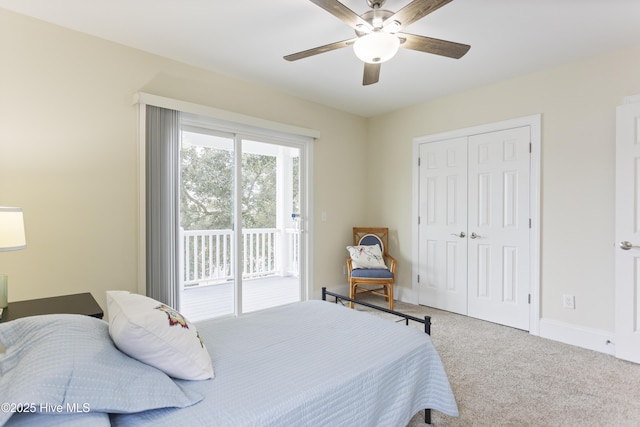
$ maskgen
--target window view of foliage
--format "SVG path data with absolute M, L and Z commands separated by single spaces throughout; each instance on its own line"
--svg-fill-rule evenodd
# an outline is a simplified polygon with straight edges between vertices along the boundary
M 186 230 L 200 230 L 231 229 L 233 224 L 233 206 L 232 202 L 233 180 L 233 153 L 227 150 L 184 144 L 181 150 L 181 226 Z M 272 156 L 249 154 L 242 155 L 242 208 L 243 226 L 247 228 L 272 228 L 276 226 L 276 158 Z
M 244 153 L 242 157 L 243 184 L 242 197 L 242 210 L 243 226 L 246 228 L 272 228 L 276 226 L 276 158 L 272 156 L 249 154 Z
M 233 187 L 233 153 L 225 150 L 194 146 L 183 146 L 181 150 L 181 187 L 180 191 L 181 203 L 181 226 L 186 230 L 199 230 L 232 229 L 233 208 L 231 196 Z

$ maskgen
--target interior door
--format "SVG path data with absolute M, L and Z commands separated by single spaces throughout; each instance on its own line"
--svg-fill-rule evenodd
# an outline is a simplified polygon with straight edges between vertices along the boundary
M 640 186 L 640 103 L 619 106 L 617 110 L 616 143 L 616 334 L 615 351 L 618 358 L 640 363 Z
M 461 314 L 467 314 L 467 150 L 467 137 L 420 144 L 419 195 L 419 274 L 420 280 L 419 303 Z
M 530 230 L 529 226 L 530 210 L 530 126 L 521 127 L 420 144 L 419 148 L 420 162 L 419 170 L 418 211 L 419 216 L 418 241 L 419 304 L 425 305 L 474 317 L 522 329 L 529 330 L 530 314 L 529 300 L 530 284 Z
M 529 154 L 530 138 L 530 128 L 526 126 L 517 128 L 469 136 L 469 170 L 468 215 L 468 278 L 468 315 L 477 318 L 529 331 L 529 295 L 530 289 L 529 276 L 529 224 L 530 158 Z

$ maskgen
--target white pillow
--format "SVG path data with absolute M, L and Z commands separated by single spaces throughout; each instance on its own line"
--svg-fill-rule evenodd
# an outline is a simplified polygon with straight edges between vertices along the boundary
M 376 245 L 347 246 L 352 262 L 352 268 L 379 269 L 388 269 L 384 261 L 380 247 L 376 243 Z
M 164 304 L 145 296 L 124 291 L 106 291 L 109 321 L 109 334 L 116 345 L 121 351 L 138 360 L 161 370 L 171 377 L 189 380 L 200 380 L 214 378 L 214 373 L 210 356 L 195 326 L 184 318 L 180 313 Z

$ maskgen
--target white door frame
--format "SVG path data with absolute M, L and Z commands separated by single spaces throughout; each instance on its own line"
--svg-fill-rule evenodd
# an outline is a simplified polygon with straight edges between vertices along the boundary
M 419 205 L 419 148 L 420 144 L 442 140 L 456 138 L 525 126 L 530 126 L 531 132 L 530 203 L 530 216 L 531 220 L 530 237 L 530 328 L 529 333 L 533 335 L 539 335 L 540 323 L 540 236 L 541 202 L 540 186 L 541 170 L 540 166 L 541 142 L 541 114 L 529 116 L 482 125 L 413 138 L 412 196 L 412 300 L 417 303 L 419 292 L 418 274 L 419 268 L 418 256 L 419 252 L 418 227 Z

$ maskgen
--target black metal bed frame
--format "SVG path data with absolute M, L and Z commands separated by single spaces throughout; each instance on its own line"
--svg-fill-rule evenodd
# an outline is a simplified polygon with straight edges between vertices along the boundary
M 424 331 L 427 335 L 431 335 L 431 316 L 425 315 L 423 319 L 392 310 L 347 297 L 327 290 L 326 287 L 322 287 L 322 300 L 327 302 L 327 295 L 335 298 L 334 304 L 340 301 L 346 301 L 365 306 L 373 309 L 391 314 L 405 319 L 405 324 L 408 325 L 410 320 L 424 324 Z M 424 416 L 426 424 L 431 424 L 431 409 L 424 409 L 425 413 Z

